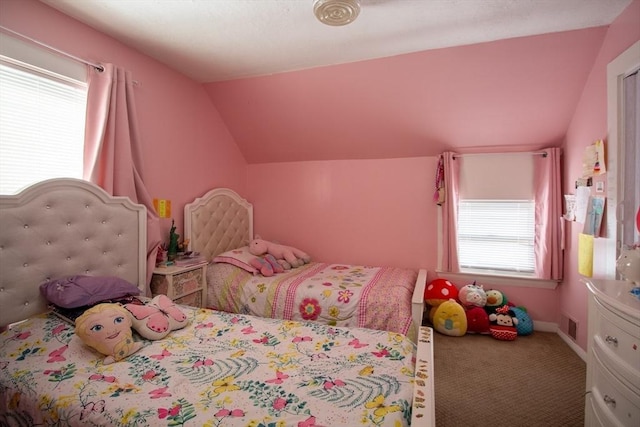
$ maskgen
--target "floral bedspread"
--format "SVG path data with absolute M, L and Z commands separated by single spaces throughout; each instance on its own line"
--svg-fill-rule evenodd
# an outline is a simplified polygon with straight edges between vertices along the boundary
M 312 322 L 285 321 L 182 307 L 191 320 L 189 325 L 159 341 L 146 341 L 142 349 L 122 361 L 103 366 L 102 356 L 84 345 L 74 333 L 73 326 L 50 314 L 36 317 L 0 334 L 0 425 L 115 426 L 326 426 L 407 426 L 410 421 L 414 373 L 414 344 L 401 334 L 363 329 L 334 327 Z
M 235 313 L 244 313 L 264 317 L 292 320 L 310 320 L 334 326 L 361 327 L 402 333 L 415 340 L 416 331 L 412 324 L 411 299 L 417 276 L 416 271 L 406 269 L 373 267 L 338 264 L 313 263 L 269 277 L 254 275 L 229 264 L 217 263 L 209 266 L 207 272 L 207 306 L 219 310 Z

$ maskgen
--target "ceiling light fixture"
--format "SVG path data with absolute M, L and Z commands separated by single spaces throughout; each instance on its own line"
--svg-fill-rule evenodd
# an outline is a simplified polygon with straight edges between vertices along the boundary
M 358 0 L 315 0 L 314 5 L 314 13 L 319 21 L 325 24 L 333 26 L 341 26 L 346 25 L 354 21 L 357 17 L 360 11 L 360 5 Z

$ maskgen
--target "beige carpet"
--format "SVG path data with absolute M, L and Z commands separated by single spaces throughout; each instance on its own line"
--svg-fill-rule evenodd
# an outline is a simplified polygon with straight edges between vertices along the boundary
M 486 426 L 491 427 L 563 427 L 584 426 L 584 400 L 586 368 L 582 359 L 555 333 L 535 332 L 529 336 L 520 336 L 514 341 L 500 341 L 485 335 L 466 335 L 462 337 L 450 337 L 434 332 L 434 372 L 436 417 L 436 427 Z

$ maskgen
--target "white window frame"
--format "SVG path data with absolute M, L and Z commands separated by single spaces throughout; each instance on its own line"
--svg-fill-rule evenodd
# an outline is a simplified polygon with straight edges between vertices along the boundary
M 476 282 L 478 285 L 482 285 L 486 288 L 498 286 L 525 287 L 540 289 L 556 289 L 561 280 L 548 280 L 520 274 L 494 271 L 492 272 L 482 271 L 462 271 L 455 273 L 442 270 L 443 260 L 443 214 L 444 210 L 442 206 L 438 206 L 437 211 L 437 234 L 438 256 L 436 272 L 437 277 L 444 278 L 456 283 L 465 284 Z M 511 196 L 513 189 L 506 188 L 504 197 L 499 198 L 503 200 L 513 200 L 522 198 Z M 461 194 L 459 199 L 464 200 L 465 195 Z M 519 153 L 502 153 L 506 155 L 512 154 L 516 155 Z M 538 155 L 535 152 L 531 155 Z
M 76 118 L 60 127 L 61 132 L 76 138 L 79 144 L 70 163 L 61 154 L 61 160 L 56 161 L 55 157 L 57 146 L 47 145 L 45 152 L 47 156 L 39 166 L 36 162 L 28 162 L 31 169 L 35 171 L 31 180 L 25 180 L 24 185 L 30 185 L 40 180 L 58 177 L 72 177 L 82 179 L 82 166 L 84 146 L 84 121 L 86 114 L 87 70 L 86 65 L 77 62 L 38 46 L 4 34 L 0 34 L 0 62 L 7 72 L 7 78 L 16 78 L 24 84 L 28 84 L 29 76 L 32 75 L 34 84 L 31 93 L 38 97 L 46 93 L 51 103 L 54 114 L 60 114 L 59 106 L 55 104 L 55 94 L 58 89 L 67 92 L 72 97 L 66 99 L 74 104 L 73 97 L 77 97 L 75 110 Z M 53 117 L 51 123 L 45 122 L 49 115 L 32 121 L 29 117 L 22 123 L 29 128 L 22 135 L 18 128 L 13 129 L 16 133 L 12 136 L 14 143 L 25 145 L 34 139 L 42 143 L 47 129 L 54 129 L 61 122 Z M 5 162 L 13 157 L 17 163 L 25 161 L 20 150 L 6 151 L 2 158 Z M 10 110 L 5 110 L 10 123 L 21 120 L 19 114 L 15 117 L 11 117 L 14 110 L 13 105 Z M 20 108 L 29 98 L 20 99 L 16 108 Z M 14 193 L 23 189 L 11 184 Z M 31 147 L 24 151 L 30 157 L 29 151 L 39 151 Z M 2 127 L 11 135 L 10 126 L 6 125 Z M 69 113 L 60 116 L 64 122 Z M 45 89 L 41 95 L 36 92 L 41 88 Z M 45 165 L 46 172 L 42 172 L 42 164 Z M 45 102 L 41 105 L 46 112 Z M 65 163 L 72 167 L 64 167 Z
M 640 41 L 637 41 L 607 65 L 607 119 L 608 123 L 607 154 L 607 191 L 605 237 L 594 240 L 594 276 L 601 276 L 608 279 L 614 279 L 618 276 L 615 265 L 622 243 L 620 216 L 620 204 L 623 200 L 624 180 L 624 165 L 622 155 L 624 151 L 624 129 L 623 116 L 624 112 L 622 87 L 623 79 L 640 67 Z
M 535 278 L 535 200 L 468 200 L 459 200 L 458 209 L 458 256 L 461 272 L 473 274 L 485 274 Z M 486 221 L 480 223 L 479 216 Z M 510 232 L 506 232 L 508 227 Z

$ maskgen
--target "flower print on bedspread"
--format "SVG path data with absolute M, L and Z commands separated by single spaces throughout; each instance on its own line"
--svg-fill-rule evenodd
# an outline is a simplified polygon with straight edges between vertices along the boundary
M 302 319 L 307 320 L 317 320 L 321 313 L 322 309 L 319 304 L 317 299 L 313 298 L 306 298 L 299 304 L 299 311 Z

